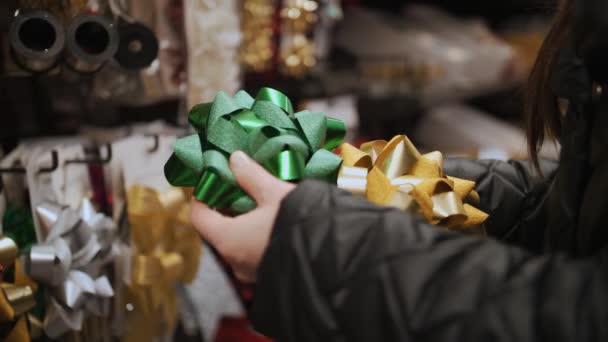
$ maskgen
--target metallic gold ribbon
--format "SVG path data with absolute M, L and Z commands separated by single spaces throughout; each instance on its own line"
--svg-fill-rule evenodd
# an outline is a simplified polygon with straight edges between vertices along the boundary
M 275 12 L 273 0 L 245 0 L 242 5 L 241 24 L 241 31 L 243 35 L 240 52 L 240 56 L 241 62 L 246 69 L 256 72 L 264 72 L 272 69 L 272 61 L 274 53 L 273 48 L 274 42 L 273 21 Z
M 316 50 L 314 38 L 311 38 L 311 34 L 318 20 L 318 12 L 320 5 L 318 1 L 314 0 L 283 0 L 283 7 L 280 12 L 281 19 L 281 45 L 280 43 L 281 70 L 285 75 L 300 78 L 308 74 L 317 63 L 315 54 Z
M 178 314 L 177 300 L 175 286 L 180 283 L 189 283 L 195 279 L 201 254 L 201 239 L 190 225 L 190 206 L 185 189 L 173 188 L 161 193 L 147 187 L 135 185 L 128 190 L 128 213 L 131 231 L 131 243 L 133 254 L 131 269 L 131 277 L 124 304 L 129 309 L 128 328 L 124 341 L 149 341 L 175 329 Z
M 15 342 L 26 342 L 30 341 L 30 332 L 28 326 L 29 315 L 26 312 L 35 307 L 36 303 L 34 297 L 34 293 L 37 289 L 37 285 L 24 274 L 22 265 L 18 257 L 18 248 L 16 243 L 11 239 L 3 236 L 0 240 L 0 263 L 5 270 L 14 266 L 14 283 L 2 282 L 0 285 L 0 325 L 9 324 L 11 327 L 8 333 L 4 338 L 4 341 Z
M 398 135 L 388 142 L 381 140 L 365 143 L 358 149 L 348 144 L 342 144 L 341 155 L 344 161 L 338 176 L 338 187 L 365 197 L 376 204 L 395 207 L 405 211 L 418 212 L 430 222 L 444 226 L 450 229 L 469 229 L 480 226 L 489 216 L 467 202 L 473 202 L 479 196 L 474 190 L 475 182 L 443 175 L 443 157 L 440 151 L 422 155 L 405 135 Z
M 307 178 L 311 178 L 335 182 L 342 159 L 330 152 L 341 144 L 345 135 L 345 124 L 341 121 L 328 118 L 324 114 L 305 111 L 294 113 L 292 104 L 286 96 L 278 91 L 268 88 L 262 88 L 255 99 L 242 90 L 232 98 L 222 92 L 218 93 L 213 102 L 198 105 L 193 108 L 189 117 L 190 122 L 199 133 L 176 141 L 173 154 L 164 167 L 166 179 L 174 186 L 195 187 L 194 196 L 213 208 L 230 209 L 238 214 L 255 208 L 255 202 L 240 189 L 228 165 L 228 156 L 236 150 L 246 152 L 273 174 L 284 181 L 297 181 Z
M 96 212 L 91 202 L 85 198 L 80 208 L 76 210 L 51 203 L 44 203 L 37 207 L 36 211 L 44 228 L 48 233 L 44 243 L 34 245 L 26 256 L 26 267 L 30 276 L 49 289 L 50 296 L 43 325 L 46 335 L 52 338 L 59 338 L 70 332 L 81 331 L 89 315 L 107 318 L 114 291 L 106 274 L 106 267 L 113 258 L 112 245 L 116 226 L 109 217 Z

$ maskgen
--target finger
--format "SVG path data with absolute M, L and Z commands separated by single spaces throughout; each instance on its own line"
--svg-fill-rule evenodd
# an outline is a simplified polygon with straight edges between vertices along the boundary
M 244 153 L 240 151 L 235 151 L 230 158 L 230 166 L 239 184 L 259 205 L 264 203 L 277 189 L 283 186 L 283 182 L 272 175 L 259 164 Z
M 219 243 L 220 245 L 225 238 L 226 232 L 225 226 L 226 227 L 230 219 L 217 212 L 198 200 L 194 199 L 192 201 L 192 211 L 191 216 L 193 225 L 205 240 L 218 248 Z

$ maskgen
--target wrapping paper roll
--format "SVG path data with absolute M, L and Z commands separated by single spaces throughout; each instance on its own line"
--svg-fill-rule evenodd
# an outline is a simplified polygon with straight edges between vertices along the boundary
M 66 41 L 67 52 L 66 55 L 66 61 L 70 67 L 79 72 L 94 72 L 100 69 L 108 60 L 112 59 L 118 50 L 119 42 L 119 34 L 114 24 L 110 19 L 103 16 L 91 14 L 81 14 L 73 19 L 67 28 Z
M 35 10 L 35 11 L 20 12 L 14 19 L 10 27 L 9 40 L 14 61 L 19 67 L 31 72 L 45 72 L 54 68 L 58 62 L 65 46 L 65 39 L 64 30 L 57 18 L 48 12 Z

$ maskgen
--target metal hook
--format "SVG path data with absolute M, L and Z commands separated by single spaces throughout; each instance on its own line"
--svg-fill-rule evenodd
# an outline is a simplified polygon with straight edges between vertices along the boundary
M 160 139 L 158 134 L 147 134 L 144 136 L 148 137 L 152 137 L 154 140 L 154 146 L 149 149 L 148 150 L 149 153 L 153 153 L 157 151 L 158 151 L 160 143 L 159 140 Z
M 46 168 L 42 168 L 37 172 L 42 173 L 49 173 L 54 171 L 58 168 L 59 164 L 59 160 L 57 151 L 56 150 L 52 150 L 51 154 L 52 160 L 52 164 L 50 167 Z
M 107 144 L 105 145 L 107 153 L 105 158 L 86 159 L 80 160 L 68 160 L 64 163 L 69 164 L 74 164 L 72 163 L 81 164 L 108 164 L 112 159 L 112 149 L 111 144 Z M 91 152 L 91 150 L 84 150 L 87 152 Z
M 59 160 L 57 151 L 52 149 L 51 153 L 52 163 L 50 167 L 42 168 L 39 169 L 38 173 L 49 173 L 54 171 L 58 168 L 59 164 Z M 10 168 L 6 168 L 0 169 L 0 173 L 26 173 L 26 169 L 22 167 L 12 167 Z

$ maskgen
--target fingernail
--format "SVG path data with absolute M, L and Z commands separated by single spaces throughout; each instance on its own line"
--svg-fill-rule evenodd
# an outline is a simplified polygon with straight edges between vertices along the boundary
M 231 165 L 235 167 L 246 167 L 249 162 L 249 158 L 244 152 L 240 151 L 235 151 L 231 156 L 230 161 Z

